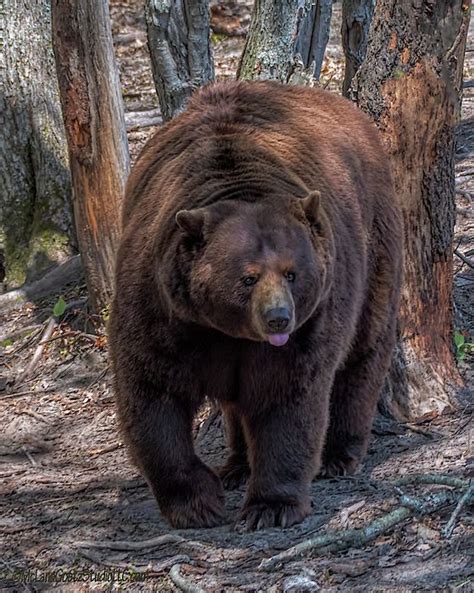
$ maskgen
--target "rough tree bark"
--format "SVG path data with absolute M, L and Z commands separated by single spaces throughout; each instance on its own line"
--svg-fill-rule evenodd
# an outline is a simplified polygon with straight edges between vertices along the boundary
M 185 109 L 187 100 L 196 88 L 214 80 L 214 72 L 210 39 L 210 17 L 209 0 L 145 0 L 145 12 L 148 34 L 148 40 L 156 89 L 160 104 L 163 120 L 167 121 Z
M 282 2 L 275 2 L 271 0 L 255 0 L 250 27 L 243 53 L 238 68 L 237 77 L 244 79 L 274 79 L 284 83 L 312 85 L 319 78 L 324 54 L 328 40 L 332 10 L 332 0 L 286 0 Z
M 400 341 L 384 401 L 386 407 L 398 418 L 414 418 L 433 411 L 437 412 L 452 404 L 452 396 L 460 380 L 454 360 L 452 342 L 452 244 L 455 215 L 453 154 L 454 150 L 454 128 L 459 112 L 462 66 L 470 13 L 469 0 L 399 2 L 395 0 L 377 0 L 366 59 L 354 80 L 354 94 L 360 107 L 370 114 L 381 129 L 393 166 L 395 186 L 403 206 L 406 236 L 405 243 L 405 276 L 400 317 Z
M 368 36 L 375 6 L 375 0 L 342 0 L 342 16 L 341 33 L 342 41 L 345 57 L 345 70 L 342 91 L 344 96 L 348 96 L 352 80 L 355 74 L 363 62 L 366 54 Z
M 271 0 L 255 0 L 248 34 L 237 72 L 237 77 L 243 79 L 274 79 L 283 82 L 287 82 L 293 70 L 294 64 L 294 51 L 299 22 L 300 24 L 310 6 L 310 2 L 303 0 L 285 0 L 281 2 L 275 2 Z
M 63 114 L 66 130 L 74 192 L 74 210 L 79 246 L 86 277 L 90 302 L 95 311 L 102 309 L 110 300 L 113 284 L 113 271 L 117 241 L 119 237 L 121 201 L 129 166 L 129 156 L 120 86 L 113 51 L 109 12 L 107 0 L 53 0 L 53 38 Z
M 1 0 L 0 7 L 0 250 L 4 250 L 7 289 L 35 279 L 54 263 L 59 263 L 71 254 L 74 243 L 74 236 L 70 203 L 71 188 L 67 157 L 67 149 L 61 114 L 50 32 L 51 18 L 49 0 L 38 0 L 33 3 L 26 0 Z
M 332 12 L 332 6 L 333 0 L 317 0 L 311 3 L 310 9 L 304 14 L 302 9 L 300 9 L 301 21 L 298 25 L 298 31 L 294 53 L 300 57 L 305 69 L 310 71 L 314 79 L 319 80 L 324 56 L 329 37 Z

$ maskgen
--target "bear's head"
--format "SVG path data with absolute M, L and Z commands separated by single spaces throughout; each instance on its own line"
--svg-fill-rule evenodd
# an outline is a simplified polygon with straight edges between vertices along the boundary
M 203 208 L 180 211 L 175 215 L 180 234 L 179 250 L 181 261 L 181 271 L 186 268 L 186 309 L 184 316 L 204 326 L 213 328 L 233 337 L 268 342 L 274 346 L 284 346 L 294 331 L 312 315 L 326 290 L 328 282 L 328 261 L 330 257 L 330 239 L 323 231 L 319 192 L 312 192 L 306 198 L 252 202 L 229 200 Z

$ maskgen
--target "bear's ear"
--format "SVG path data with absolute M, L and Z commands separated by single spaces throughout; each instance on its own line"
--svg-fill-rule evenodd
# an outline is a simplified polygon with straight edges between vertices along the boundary
M 302 199 L 302 206 L 305 214 L 308 220 L 312 222 L 316 221 L 318 217 L 320 203 L 320 199 L 321 195 L 319 191 L 315 190 L 309 193 L 306 197 Z
M 193 210 L 181 210 L 176 213 L 176 222 L 179 228 L 189 236 L 191 237 L 198 238 L 202 237 L 205 217 L 205 213 L 203 209 L 197 209 Z

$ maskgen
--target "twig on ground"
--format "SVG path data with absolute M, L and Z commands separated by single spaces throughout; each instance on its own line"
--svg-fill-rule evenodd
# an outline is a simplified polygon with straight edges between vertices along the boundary
M 47 342 L 51 337 L 53 332 L 58 325 L 58 321 L 55 317 L 51 317 L 48 322 L 37 347 L 31 360 L 23 374 L 20 380 L 24 381 L 32 373 L 39 361 L 42 355 L 45 346 Z
M 473 201 L 474 199 L 473 193 L 470 192 L 465 190 L 456 189 L 456 191 L 455 193 L 460 195 L 466 198 L 470 201 Z
M 41 358 L 45 346 L 52 338 L 52 334 L 54 330 L 59 324 L 59 317 L 52 316 L 49 319 L 45 330 L 42 335 L 39 343 L 36 349 L 32 359 L 20 379 L 23 382 L 30 376 Z M 76 307 L 81 306 L 86 302 L 84 299 L 78 299 L 67 304 L 63 313 L 60 317 L 62 317 L 68 311 Z
M 455 527 L 456 522 L 464 506 L 468 504 L 474 500 L 474 483 L 471 484 L 464 494 L 460 499 L 453 512 L 448 522 L 442 531 L 443 537 L 448 538 L 450 537 Z
M 27 470 L 23 468 L 24 469 L 19 469 L 3 473 L 0 473 L 0 479 L 5 479 L 12 476 L 20 475 L 26 472 Z
M 22 449 L 24 453 L 30 462 L 33 466 L 37 466 L 37 463 L 32 456 L 28 450 L 23 446 Z
M 420 515 L 429 514 L 440 508 L 440 494 L 450 494 L 444 504 L 456 502 L 456 495 L 451 491 L 433 492 L 426 494 L 422 499 L 405 494 L 399 489 L 397 489 L 400 496 L 400 503 L 405 507 Z
M 457 249 L 454 250 L 455 255 L 471 268 L 474 269 L 474 261 L 468 258 Z
M 27 338 L 22 340 L 21 342 L 15 349 L 8 352 L 8 357 L 12 357 L 16 355 L 30 346 L 36 339 L 41 332 L 44 325 L 40 324 L 37 329 L 32 332 Z
M 421 474 L 419 475 L 408 475 L 398 480 L 395 484 L 397 486 L 412 484 L 429 484 L 446 486 L 450 486 L 456 488 L 468 488 L 469 484 L 467 481 L 453 476 L 438 474 Z
M 168 570 L 174 565 L 178 563 L 190 563 L 190 558 L 186 555 L 177 555 L 158 563 L 154 563 L 150 562 L 146 565 L 135 565 L 131 566 L 129 562 L 113 562 L 99 556 L 89 551 L 79 549 L 78 553 L 85 558 L 95 564 L 123 570 L 134 573 L 147 575 L 163 573 Z
M 428 438 L 433 439 L 437 433 L 433 433 L 426 430 L 414 424 L 410 423 L 404 423 L 403 426 L 407 428 L 411 431 L 422 435 Z
M 2 395 L 0 397 L 0 401 L 7 400 L 5 399 L 18 398 L 23 396 L 32 395 L 37 395 L 39 396 L 45 394 L 54 392 L 55 390 L 51 389 L 50 390 L 32 391 L 34 390 L 13 393 Z
M 325 91 L 329 85 L 334 77 L 336 73 L 334 73 L 336 72 L 332 73 L 328 79 L 324 84 L 322 87 Z
M 50 338 L 46 340 L 42 340 L 39 344 L 46 344 L 60 339 L 72 337 L 79 338 L 84 338 L 95 342 L 101 336 L 82 332 L 78 331 L 69 331 L 60 334 L 56 336 Z
M 130 541 L 126 540 L 108 541 L 81 541 L 74 543 L 75 547 L 84 548 L 117 550 L 122 551 L 131 551 L 157 547 L 165 544 L 180 543 L 187 540 L 180 536 L 171 534 L 166 534 L 153 538 L 141 541 Z
M 40 414 L 32 410 L 25 410 L 27 409 L 19 411 L 19 415 L 24 414 L 34 418 L 44 423 L 49 424 L 50 424 L 49 420 Z
M 169 576 L 172 581 L 178 588 L 186 593 L 205 593 L 204 589 L 203 589 L 198 586 L 191 583 L 185 579 L 181 576 L 180 571 L 181 564 L 175 564 L 170 571 Z
M 88 391 L 94 386 L 103 378 L 104 378 L 109 369 L 108 365 L 106 368 L 101 371 L 100 372 L 94 380 L 87 386 L 86 391 Z
M 304 553 L 310 551 L 317 554 L 326 553 L 346 549 L 353 546 L 360 547 L 372 541 L 409 517 L 414 513 L 412 508 L 401 506 L 373 521 L 365 527 L 357 529 L 341 530 L 328 533 L 308 539 L 272 557 L 261 561 L 258 570 L 270 571 L 279 565 L 294 559 Z M 443 491 L 420 500 L 419 511 L 422 514 L 428 514 L 455 500 L 455 494 L 451 491 Z M 422 504 L 423 500 L 428 504 L 425 508 Z
M 123 447 L 122 443 L 114 443 L 100 449 L 95 449 L 91 451 L 90 452 L 91 455 L 96 456 L 107 453 L 112 452 Z
M 20 329 L 7 334 L 0 335 L 0 344 L 6 340 L 12 340 L 23 337 L 24 335 L 34 331 L 42 327 L 41 324 L 36 324 L 27 326 Z

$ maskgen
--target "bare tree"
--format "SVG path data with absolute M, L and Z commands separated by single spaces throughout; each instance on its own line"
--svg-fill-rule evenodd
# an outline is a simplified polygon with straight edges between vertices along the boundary
M 333 0 L 316 0 L 303 15 L 304 11 L 300 8 L 301 21 L 298 25 L 298 33 L 294 51 L 296 55 L 300 56 L 305 69 L 310 71 L 314 79 L 319 80 L 324 56 L 329 37 L 332 12 L 332 6 Z
M 243 79 L 271 79 L 298 84 L 311 84 L 319 78 L 324 54 L 328 40 L 332 10 L 332 0 L 288 0 L 284 2 L 274 2 L 270 0 L 255 0 L 249 32 L 236 76 Z
M 110 301 L 113 283 L 113 272 L 117 242 L 119 237 L 121 202 L 126 179 L 129 169 L 129 159 L 122 100 L 113 51 L 109 12 L 107 0 L 53 0 L 53 38 L 62 107 L 66 130 L 74 192 L 74 209 L 78 240 L 91 304 L 97 312 Z
M 342 41 L 345 57 L 345 71 L 342 91 L 345 96 L 348 96 L 351 83 L 354 76 L 364 60 L 366 54 L 369 31 L 375 6 L 375 0 L 342 0 L 342 20 L 341 31 Z
M 3 249 L 7 288 L 35 279 L 54 263 L 62 262 L 70 253 L 74 242 L 74 236 L 70 203 L 71 188 L 67 157 L 67 149 L 61 113 L 50 33 L 51 19 L 49 0 L 41 0 L 31 3 L 3 0 L 1 4 L 0 21 L 0 253 Z
M 146 0 L 145 7 L 149 45 L 156 88 L 164 121 L 168 120 L 184 110 L 187 101 L 194 89 L 212 81 L 214 77 L 214 72 L 210 40 L 210 17 L 209 0 L 163 0 L 159 2 L 152 0 Z
M 451 403 L 450 397 L 460 381 L 453 356 L 452 333 L 452 247 L 455 216 L 454 187 L 454 126 L 458 118 L 462 80 L 462 66 L 471 9 L 467 0 L 447 0 L 443 2 L 399 2 L 395 0 L 377 0 L 366 59 L 355 78 L 354 91 L 358 103 L 377 123 L 382 132 L 392 161 L 396 190 L 402 201 L 405 224 L 405 277 L 400 318 L 400 341 L 385 402 L 391 412 L 401 418 L 419 417 L 425 413 L 442 410 Z

